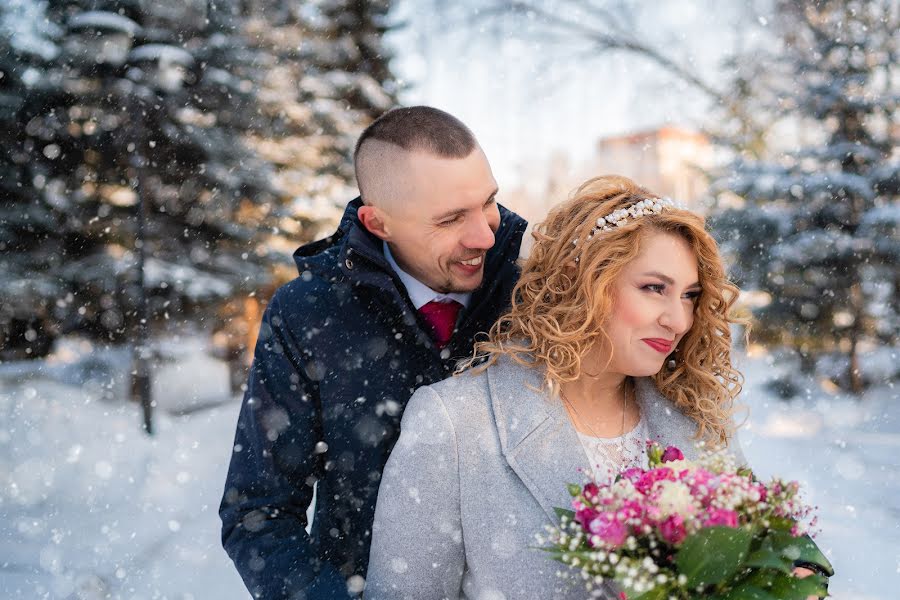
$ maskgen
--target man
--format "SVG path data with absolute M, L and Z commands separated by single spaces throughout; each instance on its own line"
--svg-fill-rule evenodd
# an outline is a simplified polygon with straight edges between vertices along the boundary
M 301 248 L 294 254 L 300 276 L 276 292 L 265 313 L 239 421 L 220 515 L 223 522 L 223 544 L 255 598 L 347 598 L 363 589 L 376 499 L 382 469 L 396 440 L 404 405 L 417 387 L 449 377 L 457 359 L 471 354 L 475 334 L 488 330 L 507 306 L 518 272 L 515 264 L 526 222 L 496 203 L 497 186 L 485 156 L 469 129 L 449 114 L 426 106 L 394 109 L 371 124 L 358 140 L 354 160 L 361 197 L 349 203 L 336 234 Z M 307 534 L 307 513 L 316 487 L 314 520 Z

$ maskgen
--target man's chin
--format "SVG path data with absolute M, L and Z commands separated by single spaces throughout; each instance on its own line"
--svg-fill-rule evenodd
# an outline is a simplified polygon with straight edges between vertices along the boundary
M 471 276 L 467 277 L 454 277 L 451 283 L 452 293 L 472 293 L 481 287 L 484 279 L 483 270 L 482 270 Z
M 461 282 L 454 282 L 439 288 L 434 288 L 435 291 L 441 294 L 466 294 L 476 292 L 481 286 L 481 281 L 476 285 L 465 285 Z
M 478 289 L 482 284 L 484 275 L 483 264 L 476 270 L 471 270 L 458 263 L 453 263 L 450 268 L 447 279 L 442 289 L 436 291 L 443 293 L 471 293 Z

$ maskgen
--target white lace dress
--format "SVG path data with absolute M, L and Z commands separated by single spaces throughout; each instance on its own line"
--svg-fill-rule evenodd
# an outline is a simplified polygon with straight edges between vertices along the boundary
M 621 436 L 610 438 L 599 438 L 577 432 L 580 441 L 588 458 L 595 479 L 597 483 L 603 484 L 612 482 L 619 473 L 631 467 L 648 468 L 648 462 L 646 447 L 646 442 L 648 438 L 648 431 L 642 415 L 637 425 L 630 431 Z

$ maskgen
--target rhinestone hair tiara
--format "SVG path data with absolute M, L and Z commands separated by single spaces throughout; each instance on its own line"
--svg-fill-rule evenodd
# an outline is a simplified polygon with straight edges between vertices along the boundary
M 665 209 L 686 209 L 684 205 L 667 198 L 648 198 L 624 208 L 618 209 L 604 217 L 600 217 L 587 236 L 588 241 L 602 231 L 609 231 L 625 225 L 629 222 L 642 216 L 658 214 Z M 578 246 L 579 238 L 575 237 L 572 242 L 573 246 Z M 575 258 L 575 263 L 579 262 L 580 256 Z

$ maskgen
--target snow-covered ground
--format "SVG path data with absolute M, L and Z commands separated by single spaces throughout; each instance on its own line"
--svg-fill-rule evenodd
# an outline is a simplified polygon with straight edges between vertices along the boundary
M 250 598 L 220 544 L 218 511 L 240 400 L 229 395 L 225 365 L 207 357 L 199 341 L 180 340 L 181 349 L 157 376 L 154 393 L 160 405 L 155 417 L 156 435 L 150 439 L 140 431 L 138 407 L 123 399 L 124 383 L 98 367 L 89 372 L 87 385 L 74 385 L 73 365 L 64 359 L 46 364 L 36 372 L 27 364 L 0 366 L 0 598 L 95 600 L 106 598 L 193 600 Z M 104 356 L 101 364 L 124 364 L 128 357 Z M 196 405 L 206 405 L 223 401 L 218 407 L 188 412 Z M 189 412 L 182 418 L 171 413 Z
M 200 340 L 180 339 L 170 345 L 172 359 L 156 377 L 157 434 L 150 439 L 140 432 L 137 407 L 124 400 L 124 380 L 103 365 L 127 365 L 127 356 L 110 353 L 85 372 L 82 346 L 69 344 L 44 363 L 0 364 L 0 598 L 91 600 L 103 598 L 247 600 L 248 596 L 219 542 L 218 507 L 240 401 L 228 395 L 225 366 L 206 356 Z M 811 502 L 819 506 L 821 535 L 817 539 L 838 570 L 830 589 L 838 600 L 893 600 L 900 585 L 900 460 L 900 395 L 897 388 L 885 384 L 872 388 L 860 402 L 846 397 L 811 378 L 800 378 L 800 399 L 785 403 L 764 385 L 774 377 L 797 371 L 795 363 L 782 357 L 760 355 L 740 360 L 748 380 L 743 397 L 751 416 L 740 436 L 748 457 L 758 473 L 800 479 Z M 896 366 L 898 356 L 883 352 L 872 364 Z M 218 407 L 191 411 L 220 401 Z
M 742 399 L 749 410 L 749 419 L 739 436 L 752 467 L 760 477 L 779 476 L 800 481 L 806 491 L 806 499 L 818 508 L 820 534 L 815 538 L 835 567 L 836 573 L 830 585 L 830 593 L 839 600 L 893 600 L 900 597 L 900 433 L 900 387 L 886 383 L 871 387 L 860 401 L 839 393 L 827 382 L 797 375 L 798 363 L 787 357 L 768 354 L 739 360 L 747 381 Z M 875 354 L 863 358 L 863 372 L 867 368 L 873 379 L 898 370 L 900 351 L 883 349 Z M 788 402 L 779 399 L 766 386 L 767 381 L 789 375 L 801 385 L 799 397 Z

